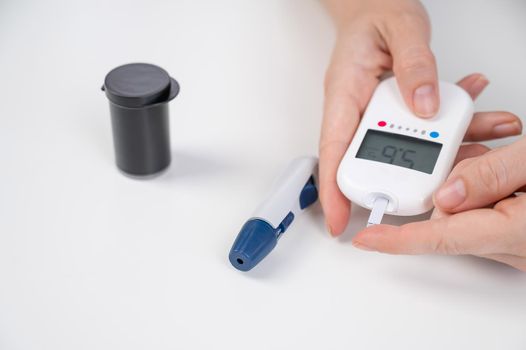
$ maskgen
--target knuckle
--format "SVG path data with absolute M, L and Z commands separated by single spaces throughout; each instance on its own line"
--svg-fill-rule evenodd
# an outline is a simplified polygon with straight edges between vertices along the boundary
M 472 163 L 474 162 L 474 159 L 472 158 L 467 158 L 458 162 L 454 168 L 452 170 L 449 176 L 448 175 L 448 179 L 452 178 L 458 175 Z
M 493 152 L 492 157 L 482 157 L 477 167 L 477 176 L 481 185 L 482 189 L 488 193 L 496 194 L 501 193 L 505 188 L 508 181 L 508 176 L 507 169 L 504 163 L 501 158 L 497 156 Z
M 400 52 L 400 56 L 398 60 L 395 64 L 395 70 L 402 71 L 411 71 L 409 72 L 427 70 L 435 66 L 436 62 L 435 57 L 431 51 L 428 46 L 425 46 L 417 46 L 409 47 Z
M 429 41 L 430 37 L 430 25 L 428 16 L 424 9 L 412 6 L 411 8 L 403 7 L 398 7 L 389 11 L 377 13 L 373 18 L 375 25 L 384 36 L 390 41 L 401 35 L 416 34 L 420 35 Z
M 520 194 L 519 196 L 512 195 L 512 196 L 498 202 L 494 207 L 494 209 L 502 220 L 500 225 L 502 233 L 500 232 L 499 237 L 508 252 L 515 255 L 526 257 L 526 221 L 521 219 L 525 213 L 526 203 Z
M 517 198 L 513 194 L 511 197 L 501 200 L 494 205 L 494 209 L 499 212 L 505 215 L 507 219 L 513 220 L 513 218 L 524 213 L 524 209 L 522 205 L 515 200 Z
M 466 158 L 457 163 L 457 164 L 453 170 L 451 175 L 454 175 L 453 171 L 454 172 L 458 172 L 459 169 L 463 169 L 467 167 L 467 166 L 473 162 L 473 159 L 469 158 Z
M 425 12 L 418 8 L 413 8 L 412 10 L 404 9 L 396 13 L 396 19 L 393 23 L 399 26 L 403 26 L 406 28 L 417 28 L 421 29 L 423 28 L 427 28 L 429 24 L 429 20 Z
M 454 241 L 449 240 L 444 238 L 444 236 L 440 235 L 438 235 L 434 243 L 433 250 L 437 253 L 447 255 L 460 255 L 461 251 L 457 243 Z
M 454 239 L 449 238 L 450 236 L 443 234 L 448 231 L 449 231 L 448 224 L 441 229 L 435 222 L 436 227 L 432 230 L 437 233 L 433 242 L 431 249 L 435 252 L 439 254 L 450 255 L 460 255 L 462 252 L 461 248 L 458 242 Z

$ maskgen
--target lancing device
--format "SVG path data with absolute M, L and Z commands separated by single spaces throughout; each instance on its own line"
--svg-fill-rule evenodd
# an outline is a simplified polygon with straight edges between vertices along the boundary
M 342 193 L 354 203 L 372 210 L 367 226 L 380 223 L 384 213 L 402 216 L 417 215 L 428 211 L 433 207 L 432 195 L 445 180 L 450 172 L 455 158 L 473 114 L 473 102 L 469 95 L 458 86 L 450 83 L 440 82 L 439 87 L 441 103 L 439 112 L 432 118 L 418 118 L 406 106 L 394 77 L 379 83 L 365 111 L 362 119 L 350 145 L 340 164 L 337 175 L 337 182 Z
M 314 176 L 317 170 L 318 159 L 314 157 L 302 157 L 294 160 L 277 180 L 269 196 L 260 204 L 251 217 L 242 227 L 230 251 L 229 260 L 236 269 L 243 271 L 249 271 L 273 250 L 282 234 L 289 228 L 298 214 L 317 200 L 318 194 Z

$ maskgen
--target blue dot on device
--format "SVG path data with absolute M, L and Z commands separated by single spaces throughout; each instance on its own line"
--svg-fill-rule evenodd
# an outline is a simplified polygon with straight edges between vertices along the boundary
M 432 131 L 429 135 L 431 136 L 429 137 L 436 138 L 439 136 L 439 133 L 436 131 Z

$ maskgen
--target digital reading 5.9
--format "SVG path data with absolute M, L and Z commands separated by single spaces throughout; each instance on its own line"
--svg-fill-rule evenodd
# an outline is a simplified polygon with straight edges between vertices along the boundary
M 356 157 L 395 165 L 416 170 L 430 174 L 432 173 L 442 147 L 442 144 L 404 135 L 397 134 L 369 129 L 364 138 L 356 155 Z

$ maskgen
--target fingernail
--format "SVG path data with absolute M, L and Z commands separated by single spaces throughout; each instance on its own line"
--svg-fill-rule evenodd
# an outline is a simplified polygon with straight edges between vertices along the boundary
M 500 124 L 499 124 L 493 127 L 493 131 L 496 136 L 507 136 L 520 134 L 521 130 L 521 124 L 517 121 L 513 121 L 515 122 L 511 122 Z
M 459 178 L 451 182 L 447 183 L 441 188 L 438 191 L 435 196 L 436 204 L 440 207 L 446 209 L 451 209 L 456 207 L 462 203 L 466 198 L 466 189 L 463 180 Z
M 327 221 L 326 223 L 326 228 L 329 233 L 332 236 L 330 237 L 335 237 L 335 236 L 331 227 L 328 223 Z
M 420 116 L 426 117 L 430 117 L 434 115 L 438 109 L 438 98 L 437 98 L 434 86 L 429 84 L 418 87 L 414 92 L 413 97 L 413 102 L 415 113 Z
M 369 247 L 362 244 L 358 242 L 354 242 L 353 240 L 352 245 L 355 247 L 361 250 L 368 251 L 375 251 L 375 249 Z
M 480 94 L 489 83 L 489 81 L 484 75 L 480 75 L 473 83 L 471 87 L 472 94 L 476 97 Z

